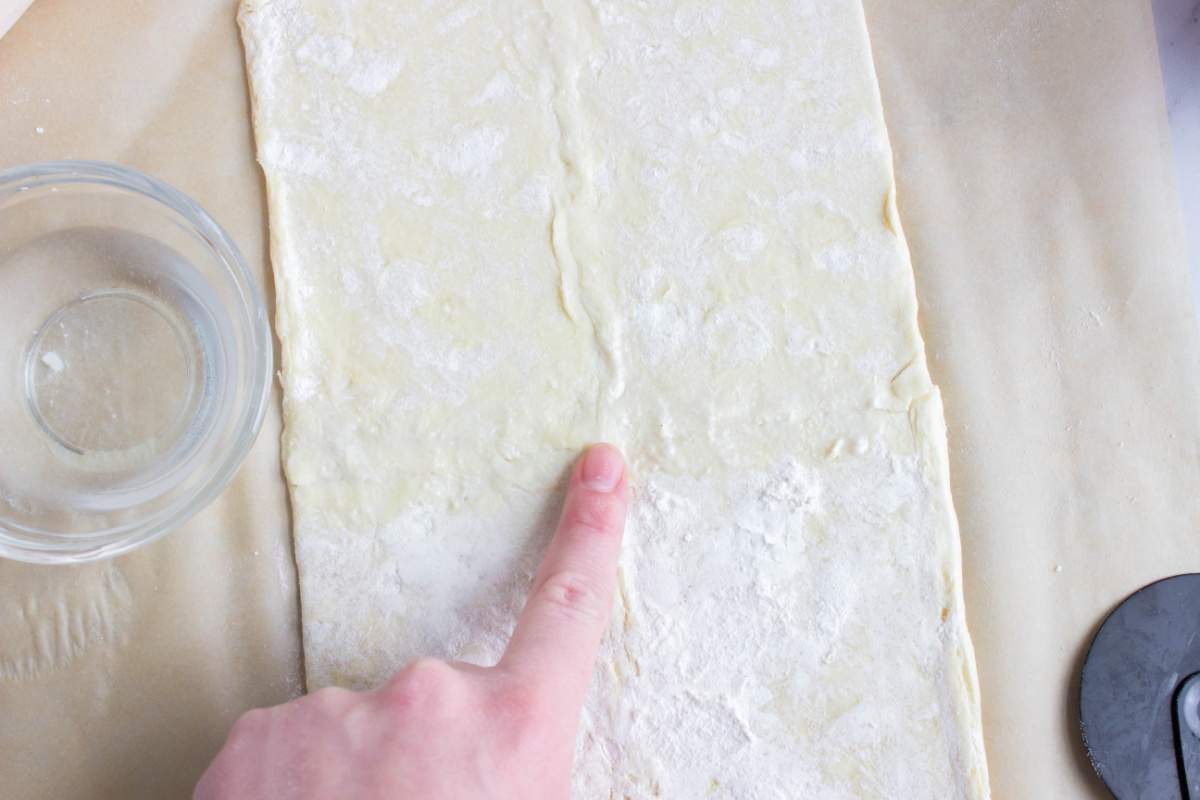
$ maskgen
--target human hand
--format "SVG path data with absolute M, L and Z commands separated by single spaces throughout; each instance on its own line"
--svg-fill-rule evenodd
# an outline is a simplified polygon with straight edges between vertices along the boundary
M 558 529 L 534 579 L 533 588 L 502 660 L 491 668 L 426 659 L 408 665 L 377 691 L 362 693 L 330 687 L 282 705 L 248 712 L 236 722 L 224 746 L 197 785 L 194 800 L 313 800 L 324 798 L 452 800 L 564 800 L 569 797 L 571 769 L 580 710 L 611 609 L 617 561 L 627 506 L 627 487 L 621 454 L 609 444 L 590 447 L 573 468 Z

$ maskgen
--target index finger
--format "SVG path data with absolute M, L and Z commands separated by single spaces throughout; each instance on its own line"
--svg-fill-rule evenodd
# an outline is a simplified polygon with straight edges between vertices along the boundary
M 619 451 L 611 445 L 603 444 L 591 446 L 573 468 L 558 528 L 535 578 L 530 594 L 500 666 L 508 671 L 533 678 L 539 685 L 552 684 L 564 693 L 560 700 L 577 710 L 591 677 L 597 650 L 610 616 L 619 553 L 627 509 L 627 485 L 624 462 Z

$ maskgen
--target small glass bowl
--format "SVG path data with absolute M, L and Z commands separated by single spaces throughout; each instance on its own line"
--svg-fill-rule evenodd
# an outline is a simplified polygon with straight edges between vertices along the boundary
M 270 331 L 263 299 L 234 243 L 209 215 L 185 195 L 158 180 L 128 168 L 99 162 L 68 161 L 41 163 L 0 171 L 0 556 L 38 563 L 74 563 L 118 555 L 167 533 L 214 499 L 233 476 L 259 431 L 269 395 L 272 358 Z

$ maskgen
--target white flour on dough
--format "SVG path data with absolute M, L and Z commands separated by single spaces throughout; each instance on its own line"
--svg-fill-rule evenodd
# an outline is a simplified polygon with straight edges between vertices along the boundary
M 247 0 L 242 11 L 260 158 L 267 176 L 285 380 L 285 466 L 292 491 L 309 685 L 373 686 L 421 654 L 488 662 L 499 656 L 557 512 L 562 478 L 582 445 L 604 438 L 624 448 L 635 491 L 612 627 L 603 647 L 577 746 L 576 798 L 982 798 L 988 795 L 973 659 L 962 607 L 957 530 L 950 499 L 941 400 L 926 371 L 907 250 L 895 211 L 891 160 L 861 8 L 857 2 L 730 0 L 689 3 L 580 0 L 372 3 L 349 0 Z

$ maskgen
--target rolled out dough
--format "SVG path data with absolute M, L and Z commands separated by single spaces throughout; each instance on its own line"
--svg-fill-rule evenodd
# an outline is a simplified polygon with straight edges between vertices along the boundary
M 561 0 L 386 4 L 330 0 L 246 0 L 242 12 L 260 158 L 267 177 L 285 385 L 285 465 L 292 494 L 308 685 L 375 686 L 405 661 L 424 654 L 487 663 L 499 656 L 555 516 L 563 474 L 583 444 L 605 438 L 626 450 L 635 487 L 612 628 L 605 642 L 579 736 L 576 771 L 577 798 L 984 798 L 988 793 L 973 659 L 962 608 L 957 530 L 948 488 L 943 416 L 917 331 L 913 278 L 895 206 L 890 153 L 859 2 L 736 0 L 696 3 Z

